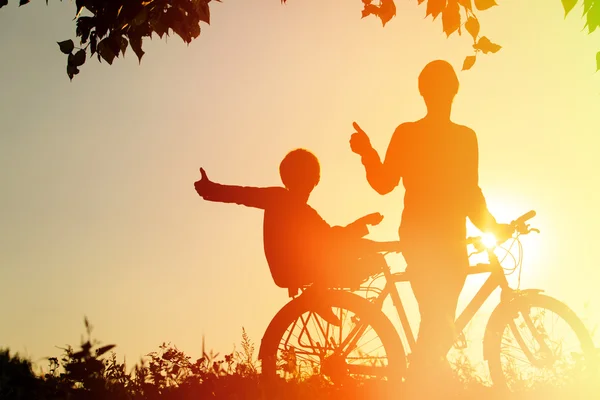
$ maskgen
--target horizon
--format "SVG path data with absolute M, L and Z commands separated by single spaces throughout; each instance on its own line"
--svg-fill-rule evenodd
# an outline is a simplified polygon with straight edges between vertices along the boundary
M 348 147 L 354 120 L 369 134 L 374 147 L 382 155 L 397 124 L 422 117 L 425 107 L 417 89 L 417 77 L 426 62 L 446 58 L 456 69 L 461 85 L 454 104 L 453 119 L 474 129 L 479 139 L 480 184 L 493 214 L 504 223 L 534 208 L 538 215 L 530 222 L 542 232 L 524 239 L 523 287 L 541 288 L 567 304 L 593 328 L 600 320 L 599 272 L 593 256 L 600 216 L 594 209 L 600 202 L 600 160 L 597 156 L 600 95 L 600 79 L 593 64 L 598 42 L 581 30 L 582 21 L 577 12 L 565 19 L 561 4 L 537 0 L 522 4 L 507 2 L 479 14 L 484 34 L 503 47 L 497 54 L 480 55 L 472 70 L 460 72 L 464 57 L 471 54 L 469 35 L 445 37 L 439 20 L 424 19 L 425 6 L 397 3 L 397 16 L 383 28 L 374 16 L 360 20 L 360 4 L 340 8 L 332 4 L 295 1 L 252 4 L 213 3 L 210 27 L 202 24 L 202 34 L 187 47 L 179 38 L 145 41 L 146 54 L 140 65 L 132 51 L 111 66 L 90 59 L 71 83 L 65 73 L 65 58 L 55 43 L 73 37 L 72 3 L 29 4 L 18 9 L 13 1 L 0 11 L 0 46 L 3 50 L 0 137 L 3 191 L 0 207 L 0 274 L 5 285 L 0 302 L 5 319 L 0 345 L 38 361 L 57 354 L 56 346 L 79 343 L 84 315 L 95 328 L 92 334 L 105 344 L 116 344 L 117 356 L 135 360 L 167 341 L 196 358 L 205 335 L 207 348 L 223 353 L 239 343 L 243 326 L 254 343 L 258 345 L 269 321 L 288 300 L 287 291 L 274 286 L 262 249 L 262 213 L 245 207 L 202 202 L 192 188 L 201 166 L 218 183 L 264 186 L 280 185 L 278 165 L 287 151 L 301 146 L 312 150 L 322 162 L 322 180 L 308 201 L 330 224 L 345 224 L 366 213 L 381 212 L 385 217 L 368 237 L 378 240 L 396 240 L 403 193 L 400 187 L 382 198 L 367 185 L 359 158 Z M 478 288 L 476 280 L 466 286 L 458 306 Z M 401 256 L 391 258 L 396 271 L 405 268 Z M 486 322 L 492 303 L 475 318 Z M 482 325 L 475 322 L 473 339 L 477 339 Z M 410 321 L 417 320 L 413 302 Z

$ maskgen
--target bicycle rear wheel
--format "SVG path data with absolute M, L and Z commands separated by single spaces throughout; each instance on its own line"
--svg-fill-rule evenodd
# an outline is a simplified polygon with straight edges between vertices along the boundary
M 536 293 L 523 295 L 504 305 L 499 305 L 499 313 L 495 312 L 489 322 L 484 343 L 487 351 L 488 364 L 492 381 L 496 387 L 513 392 L 517 391 L 551 387 L 556 388 L 569 386 L 575 384 L 579 385 L 587 379 L 592 378 L 596 370 L 596 351 L 590 335 L 583 323 L 572 310 L 563 303 L 551 297 Z
M 355 388 L 361 388 L 370 392 L 372 388 L 379 396 L 385 392 L 396 393 L 406 367 L 406 361 L 401 341 L 391 322 L 380 310 L 367 300 L 353 293 L 336 290 L 329 290 L 317 301 L 307 295 L 303 295 L 287 304 L 273 319 L 266 331 L 261 344 L 260 355 L 262 363 L 262 374 L 268 379 L 278 378 L 283 381 L 305 382 L 318 380 L 321 385 Z M 325 314 L 334 315 L 339 321 L 339 326 L 327 316 Z M 326 312 L 331 309 L 332 314 Z

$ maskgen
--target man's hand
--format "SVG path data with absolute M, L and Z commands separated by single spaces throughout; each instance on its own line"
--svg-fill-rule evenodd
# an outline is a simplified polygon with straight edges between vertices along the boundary
M 200 180 L 195 182 L 194 185 L 195 188 L 197 193 L 201 196 L 202 196 L 206 195 L 210 185 L 212 183 L 208 177 L 207 177 L 206 173 L 203 168 L 200 168 L 201 179 Z
M 498 223 L 494 228 L 495 229 L 491 232 L 499 242 L 503 242 L 511 238 L 514 232 L 515 232 L 515 228 L 513 225 L 509 224 Z
M 383 219 L 383 215 L 379 213 L 373 213 L 368 215 L 367 215 L 359 219 L 360 222 L 365 224 L 366 225 L 370 225 L 374 226 L 379 224 L 382 220 Z
M 370 140 L 368 136 L 356 122 L 353 122 L 353 126 L 356 132 L 351 135 L 350 142 L 350 146 L 352 151 L 357 154 L 362 156 L 366 154 L 373 149 L 371 145 Z

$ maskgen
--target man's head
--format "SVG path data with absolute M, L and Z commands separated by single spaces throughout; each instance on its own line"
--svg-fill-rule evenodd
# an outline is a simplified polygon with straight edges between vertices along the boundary
M 320 165 L 316 156 L 308 150 L 302 149 L 296 149 L 289 152 L 282 161 L 279 168 L 281 179 L 286 188 L 290 191 L 306 197 L 307 199 L 311 192 L 320 180 Z
M 453 68 L 448 62 L 441 60 L 435 60 L 426 65 L 419 76 L 418 81 L 419 90 L 424 99 L 428 109 L 451 106 L 453 100 L 459 89 L 459 84 L 457 76 Z

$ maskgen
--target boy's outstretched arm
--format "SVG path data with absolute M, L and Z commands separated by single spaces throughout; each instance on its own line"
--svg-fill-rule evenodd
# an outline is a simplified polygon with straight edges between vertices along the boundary
M 265 209 L 274 204 L 277 200 L 279 192 L 282 188 L 273 187 L 265 188 L 225 185 L 213 182 L 208 178 L 206 172 L 200 167 L 201 179 L 193 184 L 197 193 L 206 200 L 215 202 L 232 203 L 243 205 L 256 208 Z

